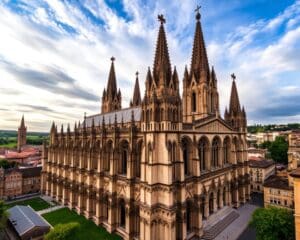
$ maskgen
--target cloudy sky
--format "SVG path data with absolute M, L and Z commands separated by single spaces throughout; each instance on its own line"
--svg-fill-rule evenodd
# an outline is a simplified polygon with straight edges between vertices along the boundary
M 237 82 L 241 103 L 246 109 L 249 123 L 277 123 L 300 122 L 300 1 L 284 0 L 210 0 L 203 1 L 187 0 L 80 0 L 0 0 L 0 129 L 16 129 L 23 113 L 30 131 L 48 131 L 53 120 L 59 124 L 73 123 L 78 120 L 82 120 L 85 112 L 89 115 L 100 112 L 100 98 L 108 76 L 111 55 L 117 59 L 115 63 L 118 85 L 121 89 L 123 97 L 123 107 L 127 107 L 131 97 L 136 70 L 140 72 L 140 83 L 143 94 L 146 68 L 153 65 L 154 51 L 158 28 L 157 14 L 163 13 L 167 19 L 166 28 L 172 65 L 176 65 L 182 80 L 184 65 L 190 65 L 193 35 L 195 27 L 195 17 L 194 10 L 198 2 L 202 5 L 201 18 L 208 52 L 210 65 L 215 67 L 217 73 L 222 113 L 229 100 L 231 82 L 230 75 L 233 71 L 237 76 Z

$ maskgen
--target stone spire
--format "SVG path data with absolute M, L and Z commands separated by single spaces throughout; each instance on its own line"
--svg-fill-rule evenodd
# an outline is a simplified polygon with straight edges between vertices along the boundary
M 232 84 L 230 100 L 229 109 L 229 113 L 237 114 L 237 113 L 241 112 L 240 102 L 239 100 L 238 93 L 235 80 L 236 78 L 235 74 L 234 73 L 231 75 L 232 79 Z
M 115 59 L 113 56 L 111 59 L 111 66 L 108 79 L 107 88 L 103 90 L 102 103 L 102 113 L 110 112 L 113 111 L 121 109 L 121 94 L 120 90 L 117 90 L 116 76 L 115 71 L 114 63 Z
M 114 57 L 111 57 L 111 66 L 109 74 L 107 88 L 107 93 L 106 91 L 107 96 L 112 98 L 112 99 L 116 96 L 117 92 L 117 87 L 115 71 L 114 63 L 115 59 Z
M 27 129 L 25 125 L 24 116 L 23 114 L 20 125 L 18 129 L 18 137 L 17 148 L 19 152 L 21 151 L 23 146 L 26 145 L 26 139 Z
M 224 116 L 226 121 L 236 130 L 245 132 L 247 129 L 247 124 L 246 113 L 245 108 L 241 109 L 240 104 L 235 78 L 236 79 L 235 73 L 231 75 L 232 79 L 232 84 L 229 108 L 228 112 L 226 107 L 225 115 Z
M 155 56 L 154 61 L 153 73 L 153 77 L 155 81 L 157 86 L 164 85 L 162 86 L 166 86 L 168 85 L 171 78 L 172 73 L 169 55 L 167 43 L 166 36 L 164 28 L 164 24 L 166 21 L 163 15 L 158 15 L 158 18 L 160 22 L 160 26 L 157 40 Z
M 209 66 L 207 54 L 203 35 L 200 19 L 201 19 L 201 15 L 199 11 L 201 7 L 198 6 L 195 11 L 197 12 L 196 15 L 196 26 L 194 38 L 193 48 L 192 53 L 191 70 L 190 72 L 192 77 L 194 75 L 197 81 L 201 78 L 202 74 L 206 77 L 210 76 L 209 75 Z
M 131 107 L 138 106 L 141 104 L 141 97 L 139 83 L 138 74 L 140 73 L 136 72 L 136 78 L 135 85 L 134 89 L 133 98 L 130 105 Z

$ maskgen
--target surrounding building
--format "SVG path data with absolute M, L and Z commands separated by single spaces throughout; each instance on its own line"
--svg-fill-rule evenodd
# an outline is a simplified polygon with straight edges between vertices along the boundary
M 9 219 L 9 227 L 13 230 L 12 233 L 15 233 L 16 237 L 12 239 L 31 240 L 40 240 L 44 239 L 44 235 L 50 231 L 51 226 L 39 215 L 29 206 L 23 206 L 17 205 L 7 210 L 9 214 L 8 221 Z
M 264 199 L 265 205 L 275 205 L 289 208 L 294 209 L 294 205 L 295 201 L 294 200 L 294 178 L 292 173 L 298 168 L 300 167 L 300 131 L 290 131 L 287 138 L 289 143 L 288 154 L 288 165 L 287 170 L 282 171 L 271 177 L 266 180 L 264 186 Z
M 17 152 L 13 150 L 6 150 L 4 156 L 3 154 L 3 159 L 5 159 L 9 161 L 14 161 L 19 163 L 20 164 L 32 165 L 36 166 L 41 163 L 42 150 L 41 147 L 37 146 L 32 147 L 28 146 L 24 147 L 23 147 L 22 151 L 18 152 Z
M 270 205 L 272 206 L 283 207 L 291 209 L 295 208 L 294 207 L 294 194 L 293 187 L 290 185 L 289 180 L 287 176 L 283 176 L 273 175 L 267 179 L 264 184 L 264 205 L 265 207 Z
M 256 159 L 265 159 L 267 151 L 267 149 L 262 149 L 256 148 L 250 147 L 252 148 L 248 148 L 248 158 L 249 160 Z
M 252 192 L 256 192 L 263 193 L 263 185 L 266 179 L 271 176 L 275 174 L 275 164 L 273 160 L 259 159 L 257 160 L 249 160 L 250 177 L 251 191 Z
M 294 178 L 294 195 L 295 209 L 294 213 L 295 219 L 295 226 L 296 236 L 296 240 L 299 240 L 300 238 L 300 168 L 295 169 L 290 175 Z
M 16 168 L 6 169 L 0 168 L 0 199 L 12 199 L 25 194 L 35 193 L 40 191 L 41 185 L 41 173 L 42 167 L 32 167 L 28 168 Z
M 24 116 L 22 116 L 20 127 L 18 129 L 18 134 L 17 145 L 17 149 L 19 152 L 23 149 L 21 148 L 26 145 L 26 139 L 27 131 L 27 127 L 25 125 Z
M 200 13 L 197 11 L 193 49 L 190 70 L 186 67 L 183 79 L 183 97 L 180 96 L 179 79 L 176 69 L 171 67 L 164 25 L 165 21 L 163 15 L 159 16 L 160 25 L 156 47 L 153 69 L 148 68 L 145 95 L 141 100 L 137 74 L 133 97 L 129 108 L 121 108 L 121 92 L 117 87 L 114 58 L 112 58 L 107 87 L 103 92 L 101 113 L 91 116 L 86 116 L 82 124 L 76 124 L 72 133 L 69 124 L 65 132 L 63 126 L 59 132 L 54 122 L 52 126 L 49 145 L 44 145 L 42 180 L 42 193 L 51 196 L 58 201 L 106 228 L 110 232 L 115 232 L 125 239 L 157 240 L 166 239 L 186 239 L 199 238 L 212 226 L 209 224 L 225 217 L 250 198 L 250 182 L 247 156 L 246 127 L 246 112 L 240 105 L 234 73 L 229 107 L 225 112 L 225 119 L 220 116 L 216 71 L 209 66 L 200 20 Z

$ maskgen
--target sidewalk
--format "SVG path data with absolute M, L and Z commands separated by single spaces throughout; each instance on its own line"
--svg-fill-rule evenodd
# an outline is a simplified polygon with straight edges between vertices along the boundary
M 48 208 L 43 210 L 37 211 L 37 214 L 42 215 L 46 213 L 47 213 L 58 210 L 58 209 L 65 208 L 65 206 L 57 205 L 56 206 Z
M 236 220 L 231 223 L 228 227 L 215 238 L 215 240 L 236 240 L 244 231 L 247 227 L 252 215 L 252 214 L 256 208 L 259 208 L 257 206 L 250 204 L 246 204 L 237 209 L 237 210 L 240 215 Z

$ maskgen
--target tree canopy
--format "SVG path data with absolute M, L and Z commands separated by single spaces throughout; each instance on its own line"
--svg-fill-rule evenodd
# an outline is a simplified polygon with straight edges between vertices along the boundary
M 0 160 L 0 169 L 1 167 L 5 169 L 7 169 L 12 168 L 16 166 L 17 166 L 18 163 L 14 161 L 8 161 L 4 159 L 5 160 Z
M 0 201 L 0 233 L 6 226 L 6 224 L 8 216 L 8 212 L 7 212 L 3 201 Z
M 265 148 L 269 151 L 270 155 L 270 156 L 275 162 L 280 163 L 287 164 L 288 162 L 288 154 L 287 156 L 288 148 L 288 143 L 285 139 L 285 138 L 281 136 L 277 136 L 275 140 L 275 141 L 272 142 L 268 141 L 264 142 L 258 146 L 261 148 Z
M 76 236 L 76 232 L 79 227 L 79 223 L 75 222 L 69 222 L 71 223 L 63 224 L 58 224 L 52 229 L 50 231 L 45 237 L 45 240 L 77 240 Z
M 250 224 L 256 231 L 257 236 L 256 237 L 257 240 L 295 240 L 295 234 L 294 217 L 292 211 L 283 208 L 271 207 L 266 208 L 260 208 L 255 210 L 253 214 L 251 219 Z

